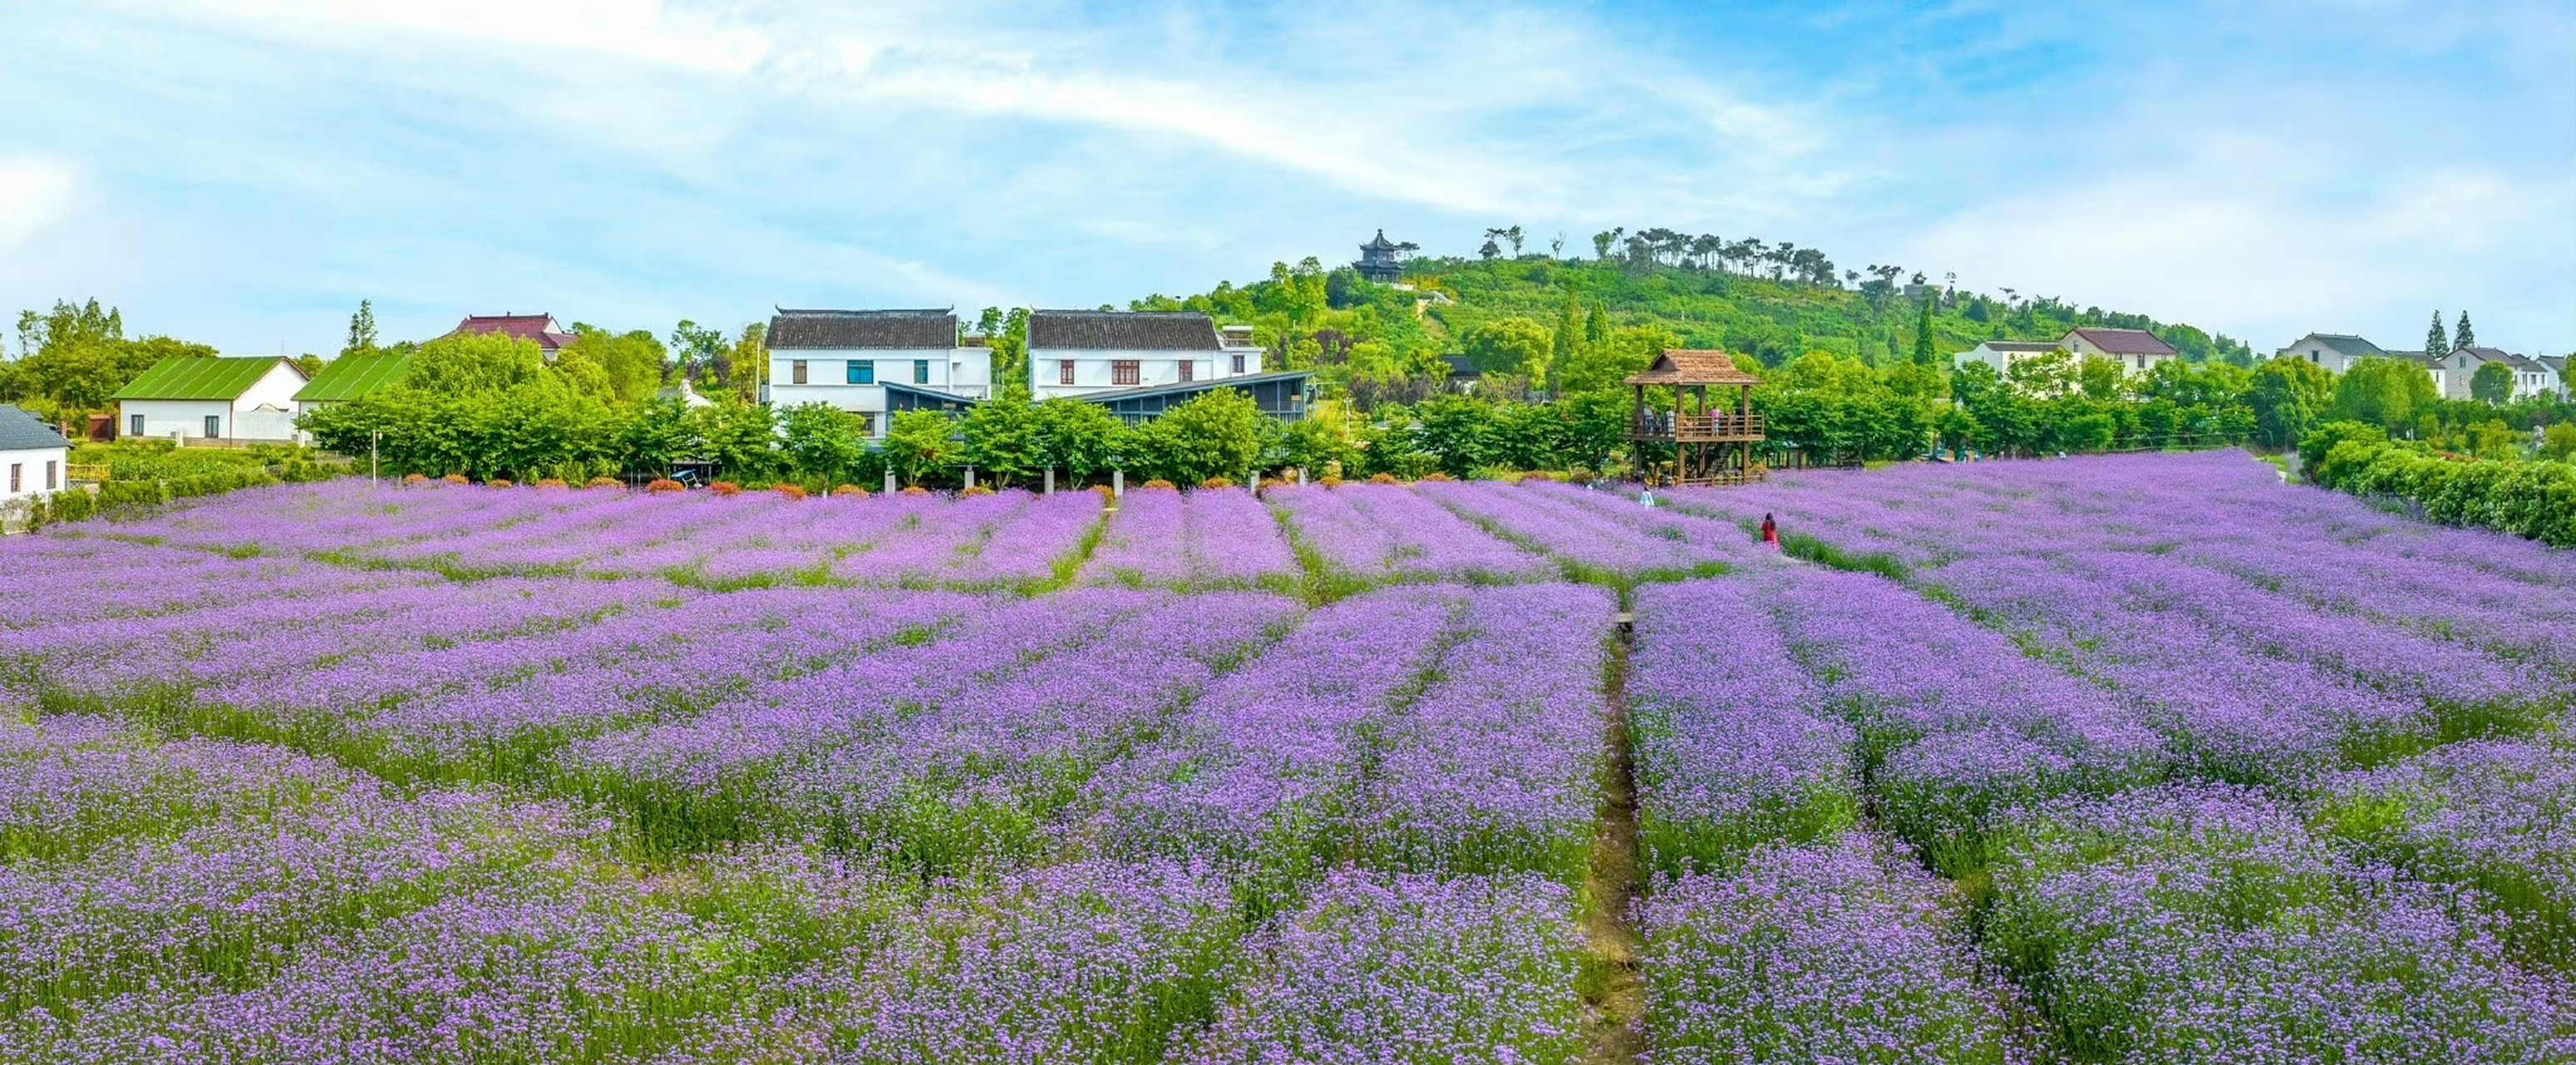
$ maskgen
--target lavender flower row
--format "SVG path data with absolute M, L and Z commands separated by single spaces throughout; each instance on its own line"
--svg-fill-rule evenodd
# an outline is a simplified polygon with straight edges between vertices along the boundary
M 1493 481 L 1420 483 L 1415 490 L 1477 523 L 1591 572 L 1618 579 L 1635 580 L 1656 577 L 1712 574 L 1751 556 L 1739 533 L 1716 522 L 1655 511 L 1619 496 L 1583 501 L 1584 490 L 1535 479 L 1516 485 Z
M 1855 823 L 1859 808 L 1849 752 L 1857 745 L 1857 733 L 1828 707 L 1823 692 L 1792 657 L 1758 585 L 1738 578 L 1641 587 L 1636 596 L 1636 646 L 1627 681 L 1638 793 L 1639 832 L 1649 868 L 1665 874 L 1730 869 L 1752 848 L 1777 841 L 1802 842 L 1834 838 Z
M 2350 772 L 2328 779 L 2310 804 L 2317 829 L 2355 844 L 2365 856 L 2394 864 L 2425 879 L 2472 886 L 2505 917 L 2504 934 L 2529 954 L 2563 968 L 2576 964 L 2576 752 L 2529 743 L 2473 742 L 2450 745 L 2412 760 L 2374 770 Z
M 1317 554 L 1333 570 L 1365 580 L 1438 580 L 1497 582 L 1544 579 L 1558 572 L 1544 557 L 1524 551 L 1492 535 L 1420 493 L 1398 485 L 1345 484 L 1329 488 L 1314 486 L 1271 489 L 1267 494 L 1271 503 L 1289 515 L 1302 545 Z
M 1870 836 L 1856 833 L 1836 840 L 1756 849 L 1733 876 L 1692 875 L 1662 882 L 1638 912 L 1646 943 L 1640 963 L 1646 994 L 1645 1024 L 1652 1061 L 1663 1063 L 1907 1061 L 1956 1065 L 1996 1065 L 2037 1060 L 2037 1035 L 2025 1028 L 2008 989 L 1986 979 L 1952 914 L 1946 887 Z
M 1298 576 L 1298 566 L 1269 510 L 1248 491 L 1204 490 L 1185 493 L 1174 491 L 1136 491 L 1125 496 L 1084 571 L 1084 583 L 1204 589 L 1287 585 Z

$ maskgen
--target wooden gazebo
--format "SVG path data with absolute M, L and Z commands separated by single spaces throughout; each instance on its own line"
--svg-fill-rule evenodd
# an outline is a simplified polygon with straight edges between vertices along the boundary
M 1624 379 L 1634 390 L 1635 402 L 1629 436 L 1632 442 L 1666 444 L 1672 448 L 1671 462 L 1638 461 L 1639 474 L 1650 485 L 1729 485 L 1758 481 L 1763 473 L 1753 462 L 1753 445 L 1764 439 L 1763 418 L 1750 410 L 1750 391 L 1759 380 L 1737 368 L 1726 352 L 1710 350 L 1664 350 L 1646 370 Z M 1649 407 L 1648 388 L 1673 388 L 1673 408 L 1668 412 Z M 1709 387 L 1734 388 L 1737 394 L 1730 405 L 1721 391 L 1712 405 Z

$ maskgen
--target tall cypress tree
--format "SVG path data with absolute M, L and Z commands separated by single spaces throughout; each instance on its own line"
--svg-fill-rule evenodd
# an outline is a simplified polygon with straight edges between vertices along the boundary
M 1583 326 L 1580 316 L 1580 304 L 1573 292 L 1568 292 L 1562 302 L 1555 326 L 1551 356 L 1551 366 L 1559 372 L 1571 365 L 1576 348 L 1580 344 Z
M 1597 301 L 1591 307 L 1586 319 L 1584 333 L 1587 342 L 1598 343 L 1608 340 L 1610 329 L 1609 317 L 1603 304 Z
M 2463 348 L 2476 346 L 2473 331 L 2468 312 L 2464 309 L 2461 313 L 2454 334 L 2454 342 L 2457 347 Z
M 2426 356 L 2436 358 L 2451 351 L 2440 313 L 2437 309 L 2433 312 L 2426 339 Z
M 376 350 L 378 335 L 370 301 L 362 299 L 360 307 L 350 321 L 348 337 L 340 354 L 344 356 L 356 354 L 367 354 Z
M 1932 336 L 1933 302 L 1931 294 L 1927 289 L 1920 308 L 1912 355 L 1913 360 L 1917 365 L 1928 366 L 1934 365 L 1935 355 Z

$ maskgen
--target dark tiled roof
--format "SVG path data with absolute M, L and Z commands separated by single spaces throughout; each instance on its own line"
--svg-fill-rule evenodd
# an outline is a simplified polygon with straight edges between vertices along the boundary
M 1215 351 L 1223 347 L 1211 317 L 1195 312 L 1122 312 L 1039 310 L 1032 313 L 1028 326 L 1029 346 L 1032 350 L 1134 350 Z
M 909 349 L 952 348 L 958 345 L 958 322 L 953 312 L 942 309 L 916 310 L 805 310 L 780 308 L 770 322 L 765 343 L 771 350 Z
M 1737 368 L 1723 351 L 1667 349 L 1661 353 L 1646 371 L 1626 378 L 1625 383 L 1631 385 L 1688 385 L 1711 384 L 1746 385 L 1759 383 L 1757 379 Z
M 0 405 L 0 451 L 66 448 L 69 442 L 52 428 L 15 406 Z
M 502 334 L 533 342 L 545 351 L 554 351 L 570 345 L 577 339 L 575 335 L 562 330 L 550 314 L 531 315 L 482 315 L 465 317 L 450 335 L 467 334 Z
M 2527 357 L 2490 347 L 2482 346 L 2454 349 L 2458 351 L 2465 352 L 2483 361 L 2505 363 L 2508 367 L 2522 371 L 2539 371 L 2545 368 L 2541 364 Z
M 2382 356 L 2388 353 L 2366 339 L 2356 335 L 2312 333 L 2300 340 L 2314 339 L 2324 346 L 2348 358 L 2357 358 Z M 2291 347 L 2299 346 L 2295 341 Z
M 2082 338 L 2107 353 L 2126 355 L 2157 355 L 2170 356 L 2178 354 L 2177 350 L 2145 330 L 2098 328 L 2072 329 L 2071 334 Z

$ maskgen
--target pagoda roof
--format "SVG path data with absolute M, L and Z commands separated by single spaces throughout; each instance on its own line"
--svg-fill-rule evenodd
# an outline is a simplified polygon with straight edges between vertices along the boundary
M 1393 242 L 1388 241 L 1380 227 L 1371 241 L 1359 245 L 1365 251 L 1395 251 L 1399 246 Z
M 1759 379 L 1737 368 L 1729 355 L 1722 351 L 1669 349 L 1662 351 L 1646 370 L 1624 379 L 1630 386 L 1730 385 L 1751 385 L 1759 383 Z

